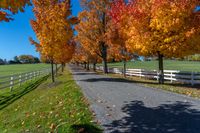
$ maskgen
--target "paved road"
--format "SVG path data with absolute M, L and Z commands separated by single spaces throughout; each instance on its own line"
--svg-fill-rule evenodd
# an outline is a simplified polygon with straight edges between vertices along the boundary
M 200 133 L 200 100 L 196 100 L 182 95 L 175 94 L 168 92 L 151 88 L 147 88 L 137 84 L 131 81 L 126 80 L 117 78 L 111 78 L 106 76 L 98 75 L 92 72 L 87 72 L 80 68 L 79 67 L 71 66 L 71 68 L 74 78 L 79 86 L 81 87 L 85 96 L 87 97 L 91 104 L 91 109 L 96 113 L 96 119 L 100 122 L 106 133 Z

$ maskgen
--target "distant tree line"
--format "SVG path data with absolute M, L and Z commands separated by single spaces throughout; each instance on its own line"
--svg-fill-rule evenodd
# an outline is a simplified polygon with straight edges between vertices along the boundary
M 33 64 L 40 63 L 41 62 L 39 58 L 37 57 L 35 57 L 31 55 L 19 55 L 21 56 L 16 56 L 11 60 L 7 61 L 6 59 L 1 59 L 0 57 L 0 65 L 11 64 Z

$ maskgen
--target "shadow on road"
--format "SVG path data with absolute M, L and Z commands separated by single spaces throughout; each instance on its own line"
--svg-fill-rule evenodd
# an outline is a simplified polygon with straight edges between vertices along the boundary
M 90 72 L 81 72 L 77 73 L 73 73 L 73 75 L 95 75 L 97 73 L 92 72 L 88 73 Z
M 130 80 L 122 78 L 111 78 L 107 77 L 109 78 L 90 78 L 85 80 L 81 80 L 81 81 L 90 82 L 105 82 L 103 81 L 108 82 L 115 82 L 130 83 L 147 83 L 145 82 L 144 82 L 140 81 L 142 82 L 138 81 Z M 156 83 L 152 83 L 154 82 L 150 83 L 148 84 L 158 84 Z
M 131 83 L 146 84 L 159 85 L 158 83 L 154 81 L 153 83 L 151 80 L 147 81 L 141 81 L 133 80 L 122 78 L 111 78 L 107 77 L 109 78 L 90 78 L 85 80 L 81 80 L 81 81 L 92 82 L 118 82 L 127 83 Z M 168 85 L 178 87 L 184 87 L 188 88 L 189 86 L 189 88 L 200 89 L 200 86 L 198 85 L 192 86 L 188 84 L 174 83 L 166 83 L 163 85 Z M 83 74 L 86 75 L 91 75 L 95 73 L 90 74 L 88 73 Z
M 126 104 L 122 109 L 123 112 L 127 114 L 128 115 L 120 120 L 113 121 L 110 125 L 105 125 L 106 128 L 113 131 L 112 133 L 200 133 L 200 111 L 194 110 L 196 109 L 191 109 L 192 105 L 188 103 L 181 102 L 177 102 L 173 104 L 164 104 L 160 106 L 156 107 L 147 107 L 140 101 L 132 101 L 130 104 Z M 119 130 L 122 129 L 124 130 Z

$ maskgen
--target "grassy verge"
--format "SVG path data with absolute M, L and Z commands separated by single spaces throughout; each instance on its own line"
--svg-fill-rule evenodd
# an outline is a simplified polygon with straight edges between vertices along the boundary
M 199 62 L 189 61 L 184 61 L 168 60 L 164 60 L 164 69 L 167 70 L 172 70 L 189 71 L 195 71 L 200 72 L 200 64 Z M 158 61 L 154 60 L 152 61 L 138 61 L 130 62 L 132 61 L 127 62 L 127 68 L 138 69 L 155 70 L 159 69 L 158 68 Z M 108 63 L 109 68 L 110 67 L 123 68 L 123 63 L 121 62 L 117 62 L 115 63 Z M 97 64 L 100 66 L 103 64 Z
M 18 132 L 33 132 L 42 133 L 46 132 L 73 133 L 99 133 L 101 132 L 98 127 L 94 124 L 92 122 L 93 117 L 88 107 L 88 103 L 83 96 L 79 88 L 74 81 L 69 71 L 65 71 L 65 72 L 58 75 L 56 83 L 52 84 L 50 78 L 48 79 L 38 87 L 28 92 L 19 99 L 8 106 L 0 110 L 0 132 L 4 133 L 5 132 L 13 133 Z
M 41 77 L 34 80 L 28 81 L 21 86 L 19 87 L 14 87 L 12 93 L 9 88 L 1 90 L 0 91 L 0 110 L 1 110 L 14 102 L 23 96 L 35 89 L 43 82 L 46 80 L 47 80 L 48 76 L 44 76 L 46 77 Z
M 199 100 L 200 96 L 200 86 L 195 86 L 193 87 L 189 85 L 177 83 L 173 83 L 165 82 L 165 84 L 163 85 L 158 84 L 157 81 L 153 80 L 145 79 L 137 77 L 129 77 L 125 78 L 121 75 L 117 74 L 107 74 L 108 76 L 117 78 L 121 78 L 132 81 L 134 83 L 135 83 L 148 87 L 157 88 L 155 89 L 160 89 L 176 93 L 186 95 L 191 97 L 198 98 Z M 99 74 L 103 74 L 102 72 L 98 72 Z

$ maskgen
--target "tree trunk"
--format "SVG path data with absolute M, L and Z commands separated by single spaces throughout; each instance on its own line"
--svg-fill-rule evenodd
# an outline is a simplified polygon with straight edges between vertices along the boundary
M 55 64 L 56 68 L 56 70 L 55 73 L 56 71 L 55 75 L 57 75 L 58 69 L 57 64 Z
M 96 63 L 93 63 L 93 71 L 96 71 Z
M 62 63 L 62 72 L 64 72 L 64 63 Z
M 107 47 L 104 45 L 102 45 L 102 51 L 103 65 L 103 69 L 105 74 L 109 73 L 108 72 L 107 59 Z
M 88 63 L 84 62 L 84 69 L 88 68 L 87 67 L 87 64 Z
M 87 65 L 87 70 L 90 70 L 90 64 L 88 60 Z
M 52 59 L 51 64 L 51 72 L 52 82 L 55 82 L 54 71 L 54 64 Z
M 106 75 L 108 72 L 107 61 L 104 57 L 103 62 L 103 71 Z
M 159 66 L 159 72 L 158 76 L 159 80 L 159 84 L 164 84 L 164 74 L 163 61 L 163 55 L 159 53 L 161 52 L 158 52 L 158 56 Z
M 125 78 L 126 76 L 126 60 L 124 58 L 123 63 L 123 74 Z

